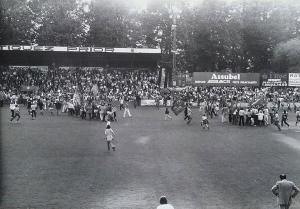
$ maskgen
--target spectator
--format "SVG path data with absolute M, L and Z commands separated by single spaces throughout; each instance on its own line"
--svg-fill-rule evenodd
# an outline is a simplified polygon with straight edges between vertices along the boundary
M 165 196 L 161 196 L 163 197 L 160 197 L 159 203 L 161 204 L 156 208 L 159 209 L 174 209 L 174 207 L 170 204 L 168 204 L 167 199 Z

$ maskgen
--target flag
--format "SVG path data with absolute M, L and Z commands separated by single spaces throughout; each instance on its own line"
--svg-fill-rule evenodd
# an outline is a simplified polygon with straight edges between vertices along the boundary
M 261 97 L 251 104 L 254 105 L 264 105 L 266 103 L 265 98 L 265 96 L 263 96 Z
M 174 101 L 173 106 L 172 105 L 171 109 L 174 113 L 176 116 L 182 112 L 183 110 L 184 112 L 185 106 L 185 102 L 180 99 L 176 99 L 178 100 Z

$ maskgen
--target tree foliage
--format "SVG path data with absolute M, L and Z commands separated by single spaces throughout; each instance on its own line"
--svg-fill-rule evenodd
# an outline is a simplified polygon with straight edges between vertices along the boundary
M 273 71 L 284 72 L 291 69 L 291 61 L 289 56 L 293 56 L 286 45 L 300 36 L 300 3 L 293 1 L 257 1 L 245 0 L 241 1 L 203 0 L 194 5 L 190 5 L 187 1 L 179 0 L 175 1 L 163 0 L 155 0 L 149 1 L 146 8 L 141 8 L 141 3 L 122 0 L 93 0 L 89 1 L 71 0 L 2 0 L 0 11 L 0 44 L 26 44 L 75 46 L 131 47 L 162 48 L 162 56 L 159 64 L 166 69 L 167 75 L 171 80 L 173 69 L 172 63 L 174 50 L 176 47 L 176 70 L 181 72 L 208 71 L 255 72 Z M 284 56 L 286 57 L 286 66 L 282 68 Z M 173 40 L 176 30 L 175 48 Z M 280 59 L 281 65 L 276 64 Z
M 298 37 L 287 42 L 278 44 L 275 49 L 274 51 L 274 55 L 272 61 L 273 71 L 276 72 L 282 73 L 289 72 L 300 72 L 300 40 Z

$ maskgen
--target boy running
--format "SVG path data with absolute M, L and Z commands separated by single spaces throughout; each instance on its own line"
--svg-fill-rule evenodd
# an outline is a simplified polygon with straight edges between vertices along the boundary
M 207 116 L 204 114 L 202 117 L 201 125 L 202 124 L 203 125 L 203 129 L 205 129 L 205 125 L 209 130 L 209 125 L 207 124 L 209 124 Z

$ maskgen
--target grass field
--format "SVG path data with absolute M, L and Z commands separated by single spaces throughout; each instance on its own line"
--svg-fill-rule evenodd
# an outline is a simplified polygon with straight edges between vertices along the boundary
M 164 121 L 164 108 L 146 107 L 131 108 L 132 118 L 121 118 L 123 112 L 117 112 L 119 122 L 113 122 L 112 127 L 116 134 L 114 141 L 116 148 L 115 152 L 107 150 L 104 132 L 106 123 L 98 121 L 88 121 L 62 114 L 62 116 L 51 116 L 48 112 L 43 115 L 38 115 L 38 120 L 31 120 L 25 108 L 21 107 L 21 123 L 9 123 L 10 113 L 9 106 L 1 109 L 2 197 L 1 208 L 80 208 L 119 209 L 157 208 L 160 195 L 165 195 L 175 209 L 198 209 L 202 208 L 215 209 L 262 209 L 277 208 L 276 199 L 270 190 L 279 178 L 279 174 L 283 173 L 299 187 L 300 183 L 300 125 L 295 128 L 293 113 L 290 117 L 290 128 L 284 127 L 280 133 L 275 126 L 261 127 L 246 127 L 234 126 L 228 123 L 221 123 L 221 117 L 210 119 L 210 130 L 203 130 L 200 126 L 200 116 L 198 109 L 194 109 L 193 121 L 188 126 L 183 119 L 183 113 L 176 117 L 172 112 L 173 120 Z M 296 196 L 292 209 L 300 208 L 300 197 Z

